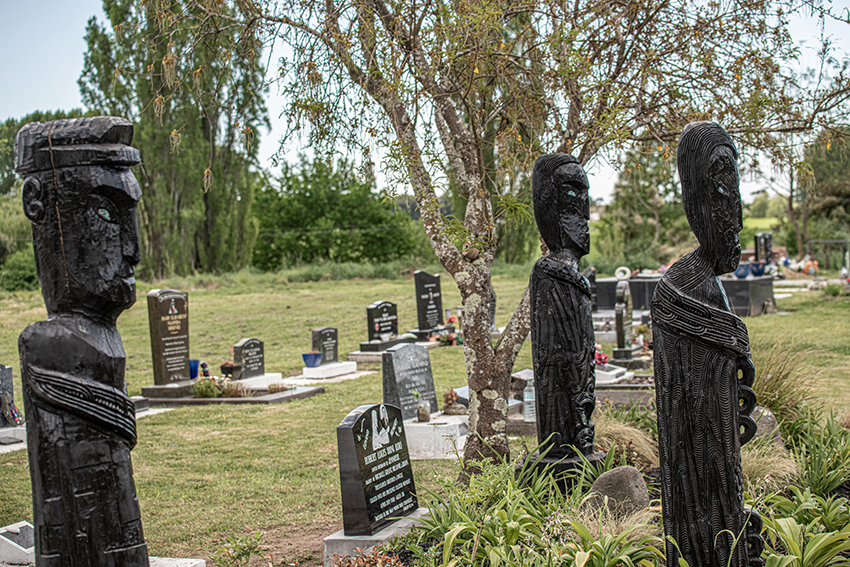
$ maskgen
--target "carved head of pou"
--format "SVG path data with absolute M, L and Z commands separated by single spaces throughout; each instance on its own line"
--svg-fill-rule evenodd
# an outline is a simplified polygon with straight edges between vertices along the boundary
M 737 164 L 738 153 L 733 141 L 721 126 L 712 122 L 696 122 L 687 125 L 680 136 L 677 153 L 678 166 L 685 212 L 689 223 L 708 259 L 713 262 L 715 276 L 736 270 L 740 260 L 741 250 L 738 234 L 743 228 Z
M 79 313 L 91 318 L 114 322 L 122 311 L 132 305 L 136 298 L 134 267 L 140 261 L 136 208 L 141 195 L 140 187 L 129 167 L 141 161 L 139 151 L 129 145 L 132 139 L 132 124 L 125 119 L 112 116 L 28 123 L 17 134 L 15 146 L 15 170 L 24 177 L 22 195 L 25 214 L 31 222 L 37 270 L 48 314 Z
M 548 154 L 539 157 L 535 162 L 532 178 L 532 192 L 535 216 L 540 234 L 551 252 L 556 253 L 568 249 L 574 251 L 579 258 L 589 253 L 590 244 L 588 224 L 589 216 L 589 185 L 584 169 L 576 158 L 568 154 Z

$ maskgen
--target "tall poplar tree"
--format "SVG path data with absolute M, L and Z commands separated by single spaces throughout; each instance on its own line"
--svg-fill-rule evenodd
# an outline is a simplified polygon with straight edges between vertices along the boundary
M 134 169 L 143 193 L 139 208 L 142 261 L 139 269 L 142 277 L 160 277 L 173 273 L 233 271 L 249 263 L 258 228 L 250 212 L 258 177 L 250 165 L 256 161 L 256 127 L 269 124 L 262 92 L 265 69 L 260 63 L 261 47 L 252 34 L 228 24 L 228 10 L 222 5 L 222 14 L 204 21 L 215 31 L 199 35 L 193 2 L 137 2 L 130 0 L 103 0 L 108 23 L 100 24 L 94 17 L 89 20 L 86 33 L 87 51 L 79 84 L 84 103 L 91 109 L 132 119 L 135 124 L 133 145 L 141 151 L 142 163 Z

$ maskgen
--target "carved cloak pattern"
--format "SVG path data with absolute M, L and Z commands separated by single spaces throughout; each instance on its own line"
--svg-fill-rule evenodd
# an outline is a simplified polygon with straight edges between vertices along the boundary
M 573 444 L 583 455 L 593 454 L 594 427 L 591 416 L 595 406 L 595 385 L 594 362 L 595 340 L 592 322 L 590 285 L 585 278 L 567 265 L 550 256 L 542 258 L 535 264 L 530 280 L 532 353 L 536 396 L 538 435 L 542 451 L 551 445 L 547 457 L 554 458 L 570 457 L 576 454 L 568 447 Z M 542 444 L 552 434 L 547 445 Z
M 653 334 L 663 513 L 665 534 L 674 538 L 683 557 L 691 567 L 725 567 L 732 554 L 731 567 L 763 565 L 759 557 L 764 544 L 760 536 L 761 520 L 757 513 L 744 508 L 740 447 L 753 436 L 757 427 L 749 415 L 756 401 L 750 387 L 754 376 L 746 328 L 741 319 L 729 312 L 705 304 L 685 295 L 665 276 L 658 285 L 652 301 Z M 678 567 L 676 546 L 667 543 L 667 567 Z M 740 534 L 748 522 L 747 532 L 736 548 L 731 549 L 733 538 Z
M 135 420 L 133 403 L 125 392 L 102 381 L 123 382 L 124 356 L 116 328 L 105 335 L 81 333 L 74 323 L 63 318 L 33 324 L 22 333 L 19 343 L 24 394 L 28 417 L 27 432 L 35 509 L 41 512 L 34 517 L 39 567 L 112 567 L 148 564 L 147 548 L 144 540 L 138 501 L 133 480 L 130 452 L 136 441 Z M 68 372 L 44 367 L 62 361 L 70 363 Z M 73 362 L 62 357 L 73 351 Z

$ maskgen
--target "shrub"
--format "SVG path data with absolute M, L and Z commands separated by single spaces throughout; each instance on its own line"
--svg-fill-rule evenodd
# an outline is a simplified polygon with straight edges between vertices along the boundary
M 768 408 L 780 419 L 792 418 L 800 413 L 805 407 L 818 373 L 807 361 L 814 353 L 814 348 L 801 349 L 799 340 L 782 338 L 768 338 L 760 341 L 754 341 L 752 345 L 752 358 L 756 371 L 756 378 L 753 386 L 758 404 Z
M 214 398 L 220 396 L 221 392 L 218 388 L 214 379 L 205 377 L 201 377 L 196 380 L 192 387 L 192 392 L 195 398 Z
M 225 380 L 221 387 L 221 393 L 222 397 L 231 398 L 237 398 L 248 397 L 249 392 L 242 383 L 230 380 Z
M 652 466 L 658 464 L 658 451 L 656 442 L 644 431 L 627 422 L 618 416 L 623 413 L 608 410 L 595 414 L 594 421 L 596 426 L 595 437 L 595 443 L 605 450 L 614 448 L 615 452 L 615 461 L 634 466 Z M 622 454 L 622 458 L 617 458 L 617 453 Z
M 287 391 L 290 388 L 282 382 L 279 383 L 270 383 L 268 386 L 268 392 L 271 394 Z
M 838 297 L 843 295 L 843 286 L 839 284 L 828 283 L 823 291 L 825 296 L 830 297 Z
M 24 290 L 31 291 L 39 289 L 39 285 L 35 262 L 34 254 L 31 247 L 13 254 L 7 259 L 0 272 L 0 288 L 6 291 L 13 291 Z
M 745 490 L 751 495 L 764 495 L 785 489 L 796 477 L 798 473 L 796 461 L 788 451 L 777 447 L 770 439 L 764 438 L 754 439 L 741 448 L 742 468 Z

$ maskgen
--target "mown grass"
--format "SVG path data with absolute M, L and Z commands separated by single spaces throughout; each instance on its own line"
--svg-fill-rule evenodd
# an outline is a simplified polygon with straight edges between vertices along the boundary
M 229 536 L 249 534 L 256 530 L 294 530 L 307 525 L 330 532 L 342 526 L 335 428 L 348 411 L 361 404 L 380 402 L 382 396 L 380 372 L 352 381 L 326 385 L 326 393 L 313 398 L 274 406 L 223 406 L 184 408 L 138 420 L 139 443 L 132 455 L 147 541 L 153 555 L 207 557 Z M 222 277 L 200 276 L 141 285 L 140 301 L 118 320 L 127 355 L 127 378 L 131 395 L 152 382 L 145 292 L 154 287 L 176 287 L 190 292 L 190 332 L 193 357 L 208 359 L 213 368 L 229 355 L 230 344 L 250 335 L 265 341 L 267 370 L 288 373 L 301 371 L 301 353 L 310 347 L 310 328 L 327 325 L 339 327 L 341 354 L 355 349 L 365 335 L 365 307 L 374 300 L 385 299 L 398 303 L 402 329 L 417 326 L 412 279 L 291 282 L 283 276 L 243 273 Z M 846 322 L 850 316 L 850 299 L 811 292 L 778 301 L 778 307 L 790 314 L 747 319 L 751 337 L 796 336 L 795 348 L 821 371 L 813 394 L 840 412 L 850 410 L 850 357 L 839 350 L 849 342 Z M 46 316 L 39 294 L 0 294 L 0 361 L 15 368 L 16 392 L 20 392 L 16 337 L 25 326 Z M 31 518 L 30 484 L 25 451 L 0 456 L 0 526 Z M 447 388 L 465 384 L 462 347 L 430 350 L 438 398 Z M 527 284 L 527 275 L 513 276 L 502 273 L 493 279 L 498 298 L 497 323 L 504 326 Z M 437 488 L 433 474 L 452 475 L 447 463 L 416 461 L 413 466 L 418 488 Z M 459 305 L 459 294 L 450 277 L 443 281 L 444 308 Z M 529 343 L 520 352 L 517 369 L 531 366 Z M 521 439 L 511 447 L 519 451 Z M 813 344 L 817 350 L 803 354 Z

